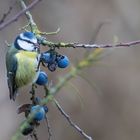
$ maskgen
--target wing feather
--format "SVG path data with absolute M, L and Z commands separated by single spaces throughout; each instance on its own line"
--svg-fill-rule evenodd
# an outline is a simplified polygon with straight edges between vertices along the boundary
M 17 90 L 17 86 L 15 80 L 16 73 L 17 67 L 17 60 L 14 54 L 12 56 L 11 53 L 7 53 L 6 59 L 7 73 L 7 80 L 9 89 L 9 93 L 10 99 L 13 99 L 15 101 Z

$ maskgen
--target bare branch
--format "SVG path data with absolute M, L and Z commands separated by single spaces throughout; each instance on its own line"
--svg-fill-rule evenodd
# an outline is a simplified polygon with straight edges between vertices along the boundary
M 93 140 L 92 137 L 89 136 L 80 128 L 73 122 L 68 114 L 66 114 L 66 113 L 62 108 L 56 99 L 53 100 L 58 109 L 61 113 L 66 119 L 72 127 L 80 133 L 85 139 L 89 140 Z
M 134 47 L 136 45 L 140 44 L 140 40 L 136 40 L 138 41 L 134 41 L 125 43 L 118 43 L 114 45 L 110 44 L 105 45 L 103 44 L 104 45 L 100 44 L 102 45 L 93 44 L 89 45 L 91 44 L 81 44 L 75 43 L 74 42 L 73 47 L 78 48 L 82 48 L 80 47 L 85 48 L 107 48 L 120 47 Z
M 110 44 L 98 44 L 100 45 L 96 44 L 87 44 L 73 43 L 67 43 L 59 42 L 61 43 L 56 43 L 48 42 L 47 40 L 46 45 L 48 45 L 49 47 L 53 47 L 51 46 L 58 48 L 70 48 L 68 47 L 77 48 L 92 48 L 90 49 L 95 48 L 111 48 L 126 47 L 133 47 L 140 44 L 140 40 L 135 40 L 137 41 L 133 41 L 124 43 Z
M 33 18 L 30 12 L 29 11 L 28 9 L 25 13 L 27 19 L 28 19 L 30 27 L 31 27 L 31 31 L 34 32 L 36 32 L 37 26 L 33 19 Z M 24 10 L 28 8 L 27 7 L 23 0 L 20 0 L 20 4 L 22 9 Z
M 34 140 L 39 140 L 38 136 L 37 135 L 36 131 L 35 129 L 31 135 L 30 134 L 31 138 L 34 138 Z
M 7 12 L 3 14 L 3 15 L 0 21 L 0 24 L 2 24 L 10 13 L 12 12 L 10 11 L 14 8 L 11 6 L 10 6 Z
M 50 125 L 49 120 L 47 115 L 46 114 L 45 119 L 47 124 L 48 132 L 49 135 L 48 140 L 51 140 L 52 136 L 51 126 Z
M 7 21 L 3 22 L 5 23 L 0 24 L 0 31 L 12 23 L 17 21 L 19 17 L 23 15 L 25 13 L 27 12 L 25 11 L 28 11 L 34 7 L 36 4 L 37 6 L 37 2 L 38 3 L 42 0 L 35 0 L 28 6 L 26 6 L 28 7 L 22 10 L 13 17 Z

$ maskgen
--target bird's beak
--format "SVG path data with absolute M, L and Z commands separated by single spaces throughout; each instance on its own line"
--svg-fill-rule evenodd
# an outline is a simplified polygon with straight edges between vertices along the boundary
M 32 44 L 34 45 L 34 51 L 40 51 L 40 45 L 37 43 Z
M 34 44 L 34 45 L 36 49 L 39 49 L 40 47 L 41 46 L 37 43 Z

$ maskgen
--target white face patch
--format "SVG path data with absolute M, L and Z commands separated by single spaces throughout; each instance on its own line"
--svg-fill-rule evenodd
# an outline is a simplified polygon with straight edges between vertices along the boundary
M 24 33 L 20 34 L 20 38 L 26 40 L 31 41 L 31 42 L 36 44 L 37 43 L 37 39 L 35 38 L 30 39 L 24 36 L 23 34 Z
M 22 48 L 24 50 L 30 51 L 34 51 L 35 49 L 34 45 L 25 41 L 18 39 L 17 42 L 21 49 Z

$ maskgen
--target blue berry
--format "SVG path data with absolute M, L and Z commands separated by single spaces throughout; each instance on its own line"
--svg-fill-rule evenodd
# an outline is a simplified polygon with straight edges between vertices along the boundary
M 40 71 L 38 78 L 36 82 L 38 85 L 43 85 L 47 84 L 48 80 L 48 77 L 46 73 L 42 71 Z
M 43 62 L 48 63 L 50 63 L 52 60 L 52 56 L 50 52 L 45 52 L 41 54 L 43 55 L 42 56 Z
M 45 117 L 45 110 L 43 106 L 37 105 L 32 107 L 31 108 L 31 112 L 33 115 L 33 119 L 37 121 L 40 121 L 44 119 Z
M 64 55 L 63 55 L 59 57 L 57 61 L 58 63 L 58 67 L 61 68 L 66 68 L 69 64 L 70 63 L 68 57 Z

